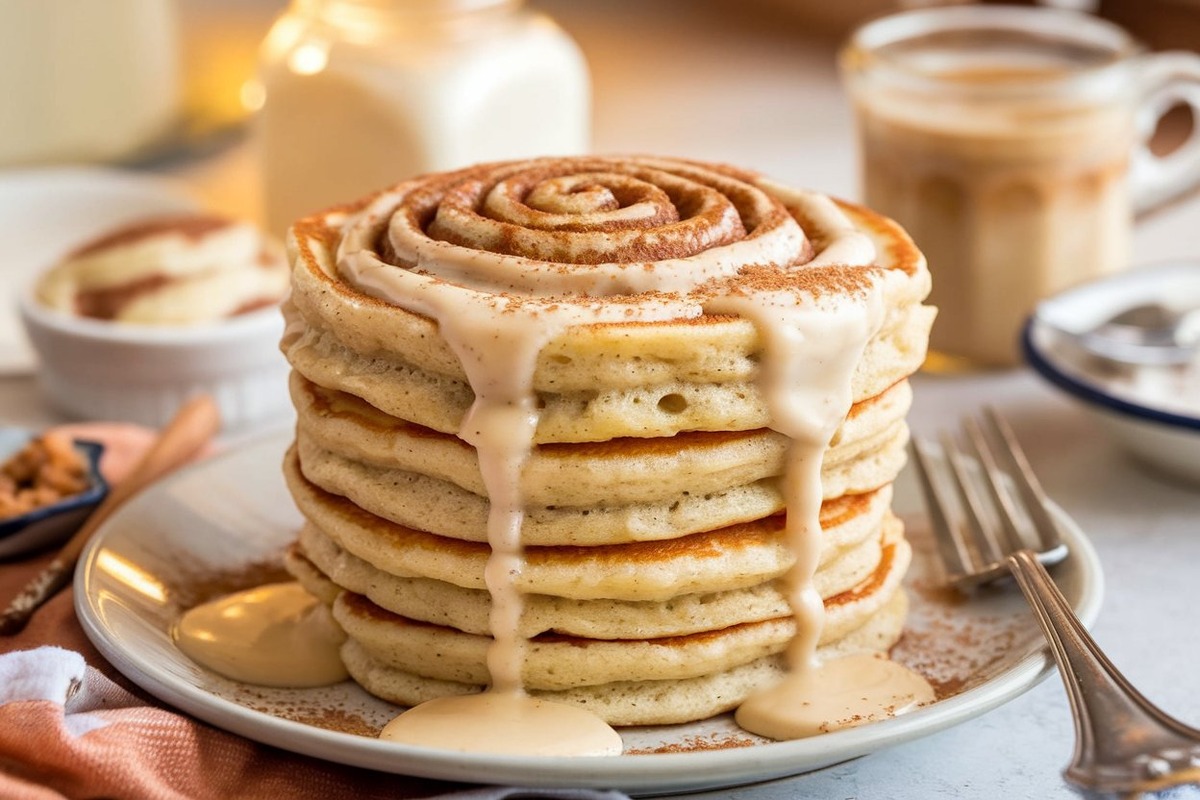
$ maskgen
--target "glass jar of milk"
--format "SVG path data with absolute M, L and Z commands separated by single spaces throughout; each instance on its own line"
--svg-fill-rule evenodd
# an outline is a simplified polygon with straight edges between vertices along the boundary
M 428 171 L 452 169 L 483 161 L 544 155 L 577 154 L 588 149 L 590 125 L 590 85 L 586 65 L 574 41 L 549 19 L 524 9 L 520 0 L 294 0 L 264 41 L 260 74 L 263 104 L 259 121 L 266 225 L 280 235 L 295 219 Z

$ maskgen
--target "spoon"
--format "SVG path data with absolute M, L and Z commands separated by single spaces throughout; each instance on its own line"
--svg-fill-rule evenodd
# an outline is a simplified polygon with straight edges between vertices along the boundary
M 1200 308 L 1178 310 L 1156 302 L 1136 305 L 1122 311 L 1091 329 L 1078 333 L 1064 332 L 1090 353 L 1117 362 L 1138 365 L 1168 366 L 1185 364 L 1193 360 L 1200 351 Z

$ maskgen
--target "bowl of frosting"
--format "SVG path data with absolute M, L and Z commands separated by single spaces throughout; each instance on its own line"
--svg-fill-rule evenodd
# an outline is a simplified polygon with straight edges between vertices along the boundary
M 39 361 L 38 376 L 47 398 L 59 411 L 73 418 L 117 420 L 158 427 L 166 423 L 184 400 L 196 393 L 209 393 L 217 402 L 227 431 L 286 417 L 289 407 L 286 391 L 286 364 L 277 346 L 284 329 L 279 306 L 288 288 L 288 269 L 281 246 L 250 223 L 209 214 L 189 213 L 135 219 L 78 246 L 39 276 L 20 296 L 20 315 Z
M 1180 336 L 1181 345 L 1160 356 L 1147 346 L 1129 347 L 1123 339 L 1124 330 L 1110 321 L 1127 318 L 1133 310 L 1156 309 L 1177 319 L 1196 321 L 1200 307 L 1200 261 L 1175 261 L 1141 267 L 1074 287 L 1041 302 L 1023 329 L 1022 346 L 1027 363 L 1042 377 L 1078 401 L 1130 456 L 1158 472 L 1200 484 L 1200 344 L 1195 336 Z

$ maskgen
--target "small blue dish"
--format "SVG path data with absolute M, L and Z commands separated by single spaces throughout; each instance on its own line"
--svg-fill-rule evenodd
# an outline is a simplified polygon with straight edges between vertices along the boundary
M 77 530 L 91 512 L 108 495 L 109 487 L 98 468 L 104 446 L 96 442 L 77 440 L 73 444 L 85 460 L 88 476 L 88 486 L 84 491 L 21 515 L 0 520 L 0 558 L 9 558 L 53 545 L 66 540 Z M 6 459 L 25 445 L 35 435 L 27 430 L 12 428 L 0 429 L 0 461 Z

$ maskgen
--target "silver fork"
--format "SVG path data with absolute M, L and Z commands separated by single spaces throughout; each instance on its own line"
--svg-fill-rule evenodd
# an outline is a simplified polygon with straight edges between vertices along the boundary
M 967 590 L 1011 574 L 1035 612 L 1063 680 L 1074 717 L 1076 740 L 1073 758 L 1063 774 L 1068 782 L 1082 789 L 1119 794 L 1157 791 L 1184 784 L 1200 783 L 1200 731 L 1171 718 L 1144 698 L 1110 662 L 1075 615 L 1043 565 L 1062 560 L 1067 554 L 1043 491 L 1010 427 L 993 409 L 986 409 L 983 424 L 971 417 L 964 422 L 965 452 L 949 434 L 940 438 L 941 457 L 932 454 L 932 445 L 914 439 L 911 448 L 940 554 L 952 584 Z

